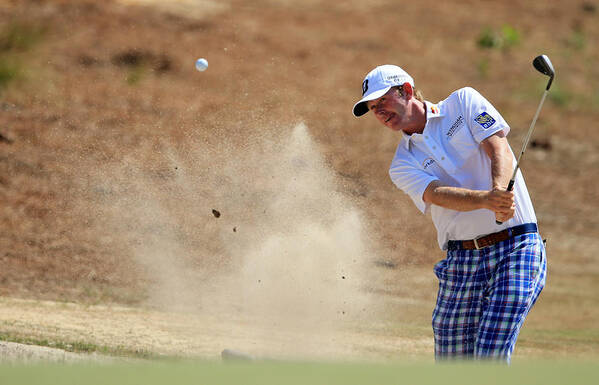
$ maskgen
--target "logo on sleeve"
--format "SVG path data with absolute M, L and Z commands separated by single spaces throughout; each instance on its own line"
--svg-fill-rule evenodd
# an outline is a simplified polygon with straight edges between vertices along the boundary
M 479 124 L 485 129 L 487 129 L 493 125 L 496 122 L 495 119 L 486 112 L 482 112 L 481 114 L 477 116 L 474 120 Z

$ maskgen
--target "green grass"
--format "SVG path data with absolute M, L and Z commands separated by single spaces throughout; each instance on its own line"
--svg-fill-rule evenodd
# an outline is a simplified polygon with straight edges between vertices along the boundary
M 0 31 L 0 52 L 17 51 L 26 51 L 30 49 L 41 40 L 45 32 L 45 27 L 24 22 L 15 21 L 6 25 Z
M 129 69 L 127 74 L 126 81 L 128 85 L 133 86 L 137 85 L 141 81 L 145 74 L 145 69 L 143 65 L 135 65 Z
M 477 39 L 477 44 L 479 48 L 486 49 L 497 49 L 508 50 L 518 45 L 521 40 L 520 32 L 515 28 L 508 24 L 502 26 L 500 31 L 498 31 L 489 27 L 485 27 L 480 33 Z
M 503 49 L 508 49 L 512 47 L 517 46 L 521 42 L 520 32 L 515 28 L 510 25 L 506 24 L 507 25 L 502 26 L 501 33 L 503 44 Z
M 488 58 L 482 58 L 477 64 L 477 69 L 480 76 L 482 78 L 486 79 L 488 76 L 490 63 Z
M 560 84 L 556 82 L 552 87 L 548 96 L 551 101 L 558 106 L 563 107 L 568 107 L 574 97 L 571 93 L 565 90 Z
M 7 87 L 10 83 L 21 78 L 24 71 L 20 58 L 22 54 L 30 50 L 42 39 L 45 32 L 44 27 L 23 22 L 14 21 L 4 26 L 0 31 L 0 92 Z
M 583 31 L 578 29 L 572 31 L 567 41 L 568 45 L 578 51 L 582 50 L 586 47 L 587 43 L 587 40 L 585 35 Z
M 520 87 L 515 91 L 514 96 L 521 101 L 526 101 L 531 102 L 531 105 L 537 105 L 540 98 L 546 86 L 548 78 L 533 70 L 531 65 L 530 73 L 526 79 L 522 81 Z M 573 101 L 584 97 L 582 95 L 576 94 L 568 88 L 563 85 L 562 81 L 558 80 L 555 80 L 552 85 L 547 97 L 547 102 L 548 102 L 561 109 L 567 109 L 572 105 Z
M 9 83 L 17 79 L 21 76 L 22 72 L 22 67 L 17 60 L 11 57 L 0 55 L 0 90 L 7 87 Z
M 553 385 L 574 384 L 583 385 L 596 383 L 599 366 L 591 362 L 570 363 L 566 362 L 547 362 L 508 366 L 489 364 L 420 364 L 310 363 L 293 363 L 255 362 L 251 363 L 191 362 L 187 361 L 133 364 L 99 365 L 24 365 L 0 366 L 0 383 L 18 385 L 59 384 L 63 385 L 78 384 L 94 385 L 107 384 L 142 384 L 146 385 L 161 384 L 185 384 L 286 385 L 303 384 L 307 385 L 400 384 L 436 385 L 441 384 L 479 385 L 534 384 Z

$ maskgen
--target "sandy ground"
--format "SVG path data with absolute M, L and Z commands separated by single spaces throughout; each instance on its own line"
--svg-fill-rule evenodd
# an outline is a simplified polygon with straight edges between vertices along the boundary
M 0 341 L 0 362 L 4 364 L 15 364 L 56 363 L 80 363 L 84 362 L 103 363 L 115 362 L 118 360 L 113 357 L 104 356 L 96 354 L 85 354 L 69 352 L 60 349 L 45 347 L 42 346 Z
M 125 348 L 129 351 L 150 352 L 158 356 L 193 357 L 207 359 L 219 359 L 223 349 L 231 349 L 244 352 L 260 358 L 293 359 L 363 360 L 424 357 L 432 350 L 432 338 L 423 336 L 418 328 L 399 333 L 383 323 L 364 325 L 339 325 L 335 328 L 307 329 L 286 327 L 278 330 L 262 320 L 253 320 L 229 314 L 202 314 L 168 313 L 144 309 L 112 306 L 84 306 L 72 303 L 62 303 L 1 298 L 0 328 L 6 333 L 53 341 L 77 342 L 81 341 L 116 350 Z M 86 354 L 75 354 L 56 349 L 3 342 L 0 346 L 2 361 L 32 360 L 72 361 L 97 358 Z

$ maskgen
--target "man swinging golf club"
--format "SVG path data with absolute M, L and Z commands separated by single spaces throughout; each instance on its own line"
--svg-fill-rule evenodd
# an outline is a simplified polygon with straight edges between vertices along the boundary
M 546 270 L 545 248 L 537 228 L 535 213 L 523 178 L 506 137 L 511 129 L 496 109 L 473 88 L 461 88 L 436 104 L 423 100 L 419 91 L 415 90 L 413 78 L 397 65 L 382 65 L 368 73 L 362 84 L 362 98 L 354 105 L 353 114 L 358 117 L 370 112 L 379 122 L 402 136 L 389 170 L 390 177 L 397 187 L 408 194 L 422 214 L 430 212 L 437 231 L 439 247 L 447 252 L 446 258 L 435 265 L 434 271 L 439 280 L 438 296 L 432 319 L 435 342 L 435 356 L 437 360 L 454 358 L 497 359 L 509 362 L 520 330 L 526 316 L 534 304 L 545 284 Z M 553 69 L 547 57 L 547 61 L 553 80 Z M 509 183 L 513 172 L 514 182 Z

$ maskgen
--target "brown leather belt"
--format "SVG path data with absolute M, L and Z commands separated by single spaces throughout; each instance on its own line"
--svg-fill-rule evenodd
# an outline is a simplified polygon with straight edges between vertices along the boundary
M 496 244 L 518 235 L 537 232 L 537 226 L 534 222 L 525 224 L 506 229 L 501 231 L 476 238 L 471 240 L 456 241 L 450 240 L 447 247 L 451 250 L 459 249 L 476 250 Z

